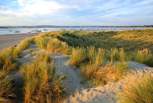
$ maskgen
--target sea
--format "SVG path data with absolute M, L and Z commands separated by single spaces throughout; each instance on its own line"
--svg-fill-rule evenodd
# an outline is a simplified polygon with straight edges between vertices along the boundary
M 68 26 L 70 27 L 30 27 L 32 28 L 26 27 L 14 27 L 0 28 L 0 35 L 5 35 L 12 34 L 10 35 L 17 34 L 28 34 L 33 33 L 48 32 L 53 31 L 68 30 L 80 30 L 95 31 L 115 31 L 130 30 L 139 30 L 148 29 L 152 29 L 153 27 L 110 27 L 94 26 L 82 26 L 84 27 L 78 26 L 72 26 L 74 27 Z

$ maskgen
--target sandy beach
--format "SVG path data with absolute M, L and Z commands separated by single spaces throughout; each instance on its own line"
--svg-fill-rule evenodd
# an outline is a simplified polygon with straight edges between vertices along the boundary
M 18 43 L 23 39 L 27 37 L 29 37 L 34 35 L 36 34 L 12 34 L 8 35 L 0 35 L 0 50 L 1 50 L 10 46 L 16 45 Z

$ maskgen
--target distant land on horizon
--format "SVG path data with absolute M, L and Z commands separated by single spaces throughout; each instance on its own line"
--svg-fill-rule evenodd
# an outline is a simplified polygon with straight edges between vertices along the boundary
M 0 28 L 74 28 L 81 27 L 79 28 L 93 27 L 153 27 L 153 25 L 132 25 L 134 26 L 130 25 L 132 26 L 97 26 L 99 25 L 92 26 L 88 25 L 90 26 L 76 26 L 78 25 L 74 26 L 65 26 L 51 25 L 35 25 L 33 26 L 0 26 Z

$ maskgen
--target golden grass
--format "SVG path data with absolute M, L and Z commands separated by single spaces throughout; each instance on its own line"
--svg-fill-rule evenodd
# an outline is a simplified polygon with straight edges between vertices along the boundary
M 135 61 L 145 64 L 150 65 L 148 66 L 153 66 L 153 55 L 151 51 L 149 49 L 145 48 L 140 50 L 139 50 L 134 54 L 135 56 L 134 57 Z
M 69 62 L 70 65 L 78 66 L 82 63 L 86 61 L 87 57 L 86 52 L 86 50 L 82 48 L 73 48 L 72 50 L 72 54 L 70 59 Z
M 33 38 L 31 37 L 29 38 L 27 38 L 23 40 L 14 48 L 13 53 L 13 57 L 18 57 L 22 51 L 28 48 L 33 41 Z
M 16 65 L 14 61 L 14 58 L 12 57 L 13 53 L 12 55 L 13 51 L 14 48 L 12 46 L 11 48 L 7 48 L 1 51 L 0 54 L 0 70 L 3 69 L 1 70 L 10 71 L 16 69 Z
M 128 82 L 127 82 L 123 88 L 123 90 L 122 91 L 118 93 L 118 103 L 152 103 L 153 101 L 153 77 L 151 73 L 145 73 L 144 75 L 140 76 L 134 75 L 130 77 Z
M 124 74 L 128 71 L 128 65 L 126 61 L 124 49 L 122 49 L 122 48 L 118 50 L 119 49 L 112 49 L 110 53 L 109 54 L 111 59 L 108 59 L 105 54 L 105 50 L 99 48 L 98 51 L 94 48 L 92 47 L 87 49 L 88 52 L 89 62 L 87 62 L 81 67 L 81 71 L 84 76 L 88 79 L 92 81 L 93 83 L 97 85 L 100 84 L 106 84 L 108 82 L 112 81 L 116 81 L 122 78 Z M 108 52 L 107 55 L 108 57 Z
M 68 53 L 68 49 L 69 49 L 67 44 L 63 42 L 62 42 L 56 38 L 52 38 L 54 39 L 49 40 L 47 44 L 47 51 L 51 52 L 52 53 L 56 53 L 67 54 Z
M 109 64 L 103 66 L 99 66 L 92 64 L 88 64 L 83 67 L 82 66 L 81 72 L 88 80 L 93 81 L 91 82 L 95 85 L 104 85 L 108 83 L 108 82 L 112 82 L 120 80 L 126 73 L 128 71 L 128 67 L 126 63 L 125 64 L 119 63 L 117 64 L 113 64 L 115 65 Z
M 49 41 L 48 37 L 44 37 L 40 35 L 38 37 L 37 35 L 34 39 L 34 40 L 36 44 L 39 48 L 46 49 L 47 47 L 48 39 Z
M 32 103 L 30 102 L 36 103 L 40 102 L 41 103 L 53 102 L 59 102 L 61 100 L 63 93 L 63 88 L 61 84 L 62 77 L 56 75 L 54 65 L 52 61 L 48 59 L 50 57 L 44 56 L 39 57 L 38 55 L 38 59 L 34 62 L 30 64 L 24 65 L 21 69 L 21 73 L 23 74 L 24 80 L 24 102 L 27 103 Z

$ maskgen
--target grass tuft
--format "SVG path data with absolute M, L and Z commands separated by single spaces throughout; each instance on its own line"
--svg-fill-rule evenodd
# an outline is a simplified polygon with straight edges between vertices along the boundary
M 23 74 L 24 80 L 24 101 L 25 103 L 38 102 L 45 103 L 49 100 L 51 102 L 57 102 L 61 100 L 63 93 L 63 88 L 61 83 L 62 79 L 61 76 L 57 76 L 55 73 L 55 70 L 53 62 L 50 59 L 49 61 L 49 57 L 45 56 L 38 56 L 36 60 L 33 63 L 25 65 L 21 68 L 21 73 Z
M 125 84 L 125 88 L 124 86 L 123 89 L 118 95 L 118 103 L 152 103 L 153 101 L 153 94 L 152 96 L 153 90 L 153 78 L 152 74 L 148 73 L 146 73 L 140 77 L 136 77 L 137 75 L 130 77 L 130 78 L 129 82 Z

